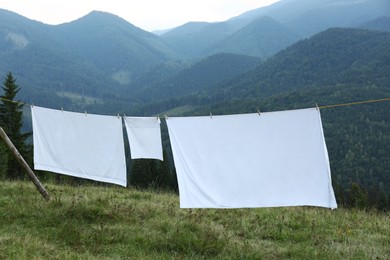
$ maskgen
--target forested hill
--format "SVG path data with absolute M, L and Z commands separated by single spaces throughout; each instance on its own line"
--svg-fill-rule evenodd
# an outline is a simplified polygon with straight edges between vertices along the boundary
M 273 19 L 265 16 L 254 20 L 246 26 L 235 32 L 219 43 L 207 50 L 206 53 L 215 53 L 224 52 L 255 56 L 264 59 L 270 57 L 279 51 L 285 48 L 303 38 L 303 36 L 292 28 Z
M 254 70 L 228 84 L 221 85 L 216 91 L 230 91 L 232 96 L 244 98 L 249 97 L 265 97 L 289 91 L 307 88 L 345 84 L 358 86 L 373 85 L 383 87 L 390 87 L 390 79 L 390 33 L 357 29 L 332 28 L 293 45 L 273 56 Z
M 182 96 L 176 95 L 173 103 L 169 100 L 159 102 L 156 106 L 149 104 L 145 107 L 144 114 L 157 113 L 173 108 L 174 106 L 187 105 L 199 106 L 239 99 L 254 100 L 263 100 L 269 97 L 294 91 L 300 91 L 308 89 L 324 89 L 335 86 L 345 86 L 376 87 L 388 89 L 390 85 L 390 33 L 360 29 L 344 28 L 332 28 L 296 43 L 263 62 L 253 70 L 238 76 L 231 80 L 209 86 L 193 94 Z
M 33 21 L 10 11 L 0 9 L 0 73 L 4 75 L 9 71 L 13 72 L 22 88 L 21 93 L 25 100 L 44 106 L 62 106 L 69 109 L 74 104 L 74 96 L 81 98 L 94 97 L 97 103 L 110 98 L 114 99 L 121 95 L 120 90 L 131 83 L 143 73 L 155 66 L 167 61 L 177 58 L 176 54 L 160 40 L 158 36 L 140 29 L 117 16 L 103 12 L 93 12 L 75 21 L 69 23 L 53 26 Z
M 242 55 L 224 53 L 219 54 L 215 54 L 205 58 L 182 70 L 175 75 L 166 79 L 148 84 L 142 85 L 142 81 L 138 86 L 138 89 L 132 95 L 145 101 L 156 101 L 185 95 L 200 91 L 220 82 L 225 82 L 254 68 L 261 62 L 259 58 Z

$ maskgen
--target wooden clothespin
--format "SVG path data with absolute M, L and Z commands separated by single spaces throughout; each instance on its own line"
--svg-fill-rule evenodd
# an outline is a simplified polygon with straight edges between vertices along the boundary
M 260 110 L 257 108 L 258 115 L 260 116 L 261 114 Z

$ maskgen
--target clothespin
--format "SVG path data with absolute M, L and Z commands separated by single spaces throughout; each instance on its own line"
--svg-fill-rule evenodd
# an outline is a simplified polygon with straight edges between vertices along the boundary
M 124 114 L 124 118 L 126 118 L 126 114 Z
M 210 117 L 212 120 L 212 113 L 210 111 Z
M 63 107 L 61 107 L 61 112 L 63 112 Z
M 167 115 L 164 114 L 164 115 L 165 120 L 169 120 L 168 119 Z
M 319 110 L 319 108 L 317 103 L 316 102 L 316 108 L 318 112 Z
M 120 115 L 118 113 L 117 115 L 118 119 L 120 119 Z
M 87 112 L 85 110 L 85 116 L 87 116 Z
M 260 110 L 257 108 L 256 108 L 259 115 L 260 117 L 261 113 Z

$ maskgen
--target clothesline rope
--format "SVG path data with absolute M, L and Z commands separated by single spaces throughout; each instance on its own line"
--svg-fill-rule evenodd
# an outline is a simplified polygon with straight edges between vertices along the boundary
M 386 98 L 371 100 L 357 101 L 348 103 L 344 103 L 328 105 L 318 106 L 319 109 L 324 109 L 340 107 L 357 105 L 381 102 L 390 101 L 390 97 L 388 98 Z M 3 98 L 0 97 L 0 100 L 7 101 L 5 102 L 10 102 L 20 104 L 26 106 L 33 106 L 33 105 L 23 102 L 19 101 L 11 100 Z M 167 119 L 167 116 L 165 115 L 158 118 L 162 118 Z M 257 111 L 258 112 L 259 112 L 258 108 Z M 63 110 L 62 107 L 61 110 Z
M 320 109 L 334 108 L 337 107 L 348 106 L 364 104 L 371 103 L 379 102 L 390 101 L 390 98 L 382 98 L 384 99 L 369 100 L 353 102 L 349 103 L 337 104 L 329 105 L 319 106 Z

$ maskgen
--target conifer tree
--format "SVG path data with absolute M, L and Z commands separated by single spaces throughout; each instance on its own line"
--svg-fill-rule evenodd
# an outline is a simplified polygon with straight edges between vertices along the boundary
M 16 80 L 10 71 L 6 76 L 2 86 L 3 93 L 0 97 L 1 97 L 0 108 L 0 125 L 7 134 L 11 140 L 22 156 L 27 156 L 28 149 L 25 143 L 26 139 L 31 135 L 31 133 L 23 134 L 21 132 L 23 121 L 23 110 L 22 112 L 23 104 L 16 102 L 15 98 L 17 94 L 20 90 L 19 86 L 16 84 Z M 24 176 L 22 168 L 19 165 L 14 157 L 9 153 L 7 153 L 7 169 L 5 174 L 7 178 L 14 179 L 19 179 Z

